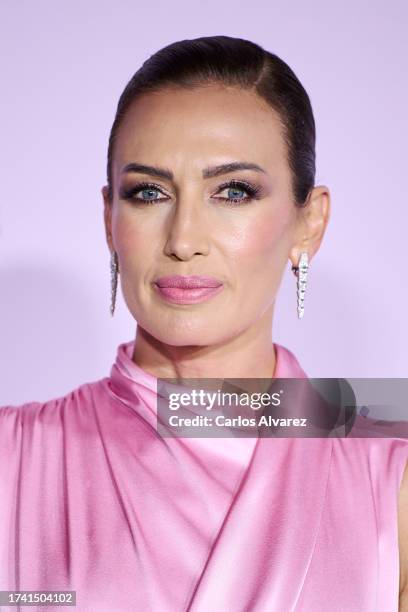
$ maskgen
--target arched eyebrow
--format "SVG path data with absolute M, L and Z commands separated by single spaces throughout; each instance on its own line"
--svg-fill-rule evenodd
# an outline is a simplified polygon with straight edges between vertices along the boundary
M 255 170 L 255 171 L 267 174 L 266 170 L 257 164 L 243 161 L 244 162 L 233 162 L 205 168 L 202 173 L 203 178 L 210 178 L 235 171 L 246 170 Z M 154 177 L 172 181 L 174 178 L 173 172 L 169 169 L 132 162 L 124 166 L 121 173 L 136 173 L 147 174 Z
M 209 178 L 235 171 L 244 170 L 253 170 L 267 174 L 265 170 L 257 164 L 243 161 L 244 162 L 233 162 L 219 165 L 207 168 L 203 170 L 203 178 Z

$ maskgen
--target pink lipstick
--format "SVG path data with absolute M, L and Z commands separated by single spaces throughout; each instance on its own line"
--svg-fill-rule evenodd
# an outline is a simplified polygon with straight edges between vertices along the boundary
M 160 277 L 154 281 L 154 285 L 159 294 L 168 302 L 180 304 L 192 304 L 202 302 L 215 296 L 223 290 L 223 283 L 214 277 L 202 276 L 184 276 L 176 275 L 172 276 Z

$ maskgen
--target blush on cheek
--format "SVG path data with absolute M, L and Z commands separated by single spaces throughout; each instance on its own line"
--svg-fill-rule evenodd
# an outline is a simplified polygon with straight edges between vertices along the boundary
M 140 223 L 137 225 L 133 219 L 126 219 L 126 215 L 118 215 L 114 224 L 113 225 L 113 237 L 116 248 L 120 255 L 122 260 L 124 259 L 128 260 L 142 253 L 147 253 L 146 249 L 148 249 L 151 242 Z
M 286 257 L 288 247 L 291 237 L 291 217 L 287 213 L 286 216 L 274 214 L 263 220 L 259 219 L 245 230 L 245 236 L 241 235 L 241 243 L 236 242 L 237 252 L 240 253 L 239 257 L 249 257 L 254 259 L 254 265 L 264 265 L 281 259 L 280 254 Z

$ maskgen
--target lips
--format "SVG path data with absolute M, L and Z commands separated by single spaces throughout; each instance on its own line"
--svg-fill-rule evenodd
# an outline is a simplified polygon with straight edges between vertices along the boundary
M 206 301 L 214 297 L 223 291 L 224 287 L 222 282 L 214 277 L 202 276 L 181 276 L 177 275 L 158 278 L 154 283 L 155 289 L 163 300 L 169 303 L 182 305 L 195 304 Z
M 219 280 L 213 277 L 193 275 L 194 276 L 186 276 L 174 275 L 172 276 L 160 277 L 155 282 L 156 285 L 161 288 L 195 289 L 204 288 L 215 288 L 221 286 L 223 283 Z

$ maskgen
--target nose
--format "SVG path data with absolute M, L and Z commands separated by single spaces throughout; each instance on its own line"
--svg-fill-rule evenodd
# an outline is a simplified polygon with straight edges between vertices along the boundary
M 195 254 L 208 255 L 210 247 L 210 238 L 208 230 L 208 220 L 205 208 L 204 203 L 198 199 L 190 197 L 188 200 L 179 198 L 172 211 L 169 223 L 167 239 L 164 250 L 167 255 L 175 257 L 181 260 L 190 260 Z

